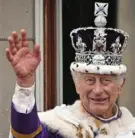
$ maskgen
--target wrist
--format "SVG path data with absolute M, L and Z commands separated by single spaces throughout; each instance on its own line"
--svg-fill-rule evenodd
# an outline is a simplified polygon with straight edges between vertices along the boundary
M 21 87 L 27 88 L 32 86 L 35 82 L 35 76 L 33 75 L 31 75 L 26 77 L 20 78 L 16 78 L 17 84 Z

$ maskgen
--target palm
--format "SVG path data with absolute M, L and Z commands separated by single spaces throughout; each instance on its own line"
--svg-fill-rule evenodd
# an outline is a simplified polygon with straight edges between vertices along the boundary
M 17 76 L 20 78 L 22 78 L 35 72 L 36 69 L 40 61 L 40 59 L 38 57 L 34 56 L 35 55 L 31 52 L 30 52 L 28 48 L 24 48 L 26 49 L 22 49 L 18 52 L 23 52 L 23 53 L 27 51 L 28 52 L 27 54 L 20 57 L 16 57 L 16 55 L 13 60 L 12 65 L 15 71 Z

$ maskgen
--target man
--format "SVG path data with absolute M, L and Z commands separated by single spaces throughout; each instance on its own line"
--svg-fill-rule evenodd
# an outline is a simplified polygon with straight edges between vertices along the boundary
M 95 3 L 95 27 L 78 28 L 73 30 L 70 35 L 71 37 L 72 44 L 76 52 L 75 62 L 71 63 L 70 69 L 75 84 L 76 90 L 80 97 L 80 99 L 70 106 L 63 105 L 55 108 L 49 111 L 37 114 L 36 104 L 34 96 L 35 76 L 34 78 L 35 71 L 41 60 L 39 46 L 35 44 L 32 53 L 28 47 L 27 36 L 25 29 L 21 29 L 21 40 L 18 39 L 18 34 L 14 31 L 8 39 L 9 41 L 9 48 L 6 49 L 6 55 L 16 74 L 16 86 L 12 101 L 11 112 L 11 121 L 10 138 L 14 137 L 15 138 L 133 138 L 135 130 L 135 120 L 131 113 L 125 107 L 119 107 L 116 103 L 116 101 L 120 95 L 125 81 L 126 66 L 122 64 L 122 57 L 121 55 L 125 48 L 127 43 L 128 35 L 123 31 L 117 29 L 105 28 L 106 22 L 108 3 Z M 100 10 L 102 5 L 105 9 Z

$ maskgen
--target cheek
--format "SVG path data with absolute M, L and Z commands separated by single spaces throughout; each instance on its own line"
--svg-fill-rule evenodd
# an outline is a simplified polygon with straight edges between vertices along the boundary
M 91 87 L 87 85 L 83 85 L 85 86 L 81 87 L 81 91 L 84 91 L 82 92 L 87 93 L 91 91 Z
M 118 86 L 113 86 L 111 89 L 113 94 L 118 96 L 120 93 L 120 87 Z
M 110 97 L 111 102 L 112 101 L 116 101 L 118 97 L 119 93 L 120 95 L 120 91 L 119 87 L 115 86 L 111 85 L 113 86 L 108 87 L 110 88 L 106 90 L 108 93 Z
M 82 83 L 78 86 L 78 90 L 77 90 L 79 95 L 81 96 L 88 95 L 89 91 L 90 93 L 91 87 L 83 83 Z

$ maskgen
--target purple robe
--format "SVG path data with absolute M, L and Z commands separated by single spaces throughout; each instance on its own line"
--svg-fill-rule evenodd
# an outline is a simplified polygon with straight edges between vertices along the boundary
M 84 118 L 85 110 L 82 112 L 80 109 L 80 101 L 76 101 L 72 106 L 63 106 L 57 107 L 53 110 L 39 115 L 39 118 L 37 112 L 36 105 L 34 105 L 33 109 L 30 113 L 26 114 L 17 112 L 14 107 L 14 105 L 12 102 L 11 113 L 11 132 L 14 137 L 15 138 L 59 138 L 76 137 L 76 135 L 81 136 L 87 137 L 88 134 L 92 137 L 107 137 L 111 138 L 117 135 L 124 134 L 130 134 L 134 135 L 131 133 L 135 132 L 135 127 L 134 118 L 132 115 L 126 108 L 122 107 L 119 110 L 117 106 L 117 111 L 115 115 L 108 120 L 102 120 L 96 116 L 90 113 L 89 112 L 90 116 Z M 80 123 L 84 123 L 84 128 L 83 126 L 80 134 L 79 126 L 77 130 L 75 126 L 74 129 L 72 126 L 77 124 L 79 122 L 73 117 L 79 117 L 76 119 L 83 119 L 81 120 L 82 122 Z M 67 119 L 66 117 L 70 117 L 69 118 L 69 123 L 72 123 L 68 127 L 66 126 L 67 122 L 66 123 Z M 61 121 L 60 122 L 59 117 L 64 117 L 65 120 Z M 59 114 L 62 110 L 61 115 L 57 118 L 58 112 Z M 101 122 L 100 126 L 98 122 L 101 121 Z M 86 110 L 86 115 L 88 115 L 88 113 Z M 95 122 L 95 119 L 100 120 L 96 121 Z M 88 127 L 91 129 L 87 129 Z M 74 116 L 71 115 L 74 114 Z M 39 120 L 41 119 L 42 121 Z M 85 127 L 86 124 L 86 128 Z
M 28 114 L 18 113 L 15 109 L 13 104 L 12 102 L 11 109 L 11 126 L 13 131 L 17 134 L 21 134 L 26 136 L 27 135 L 31 134 L 37 130 L 38 130 L 39 127 L 43 128 L 39 131 L 37 133 L 34 137 L 35 138 L 65 138 L 63 137 L 58 134 L 58 130 L 57 132 L 51 132 L 46 125 L 41 123 L 37 114 L 37 112 L 36 103 L 32 111 Z M 14 138 L 18 138 L 20 137 L 16 137 L 12 134 Z

